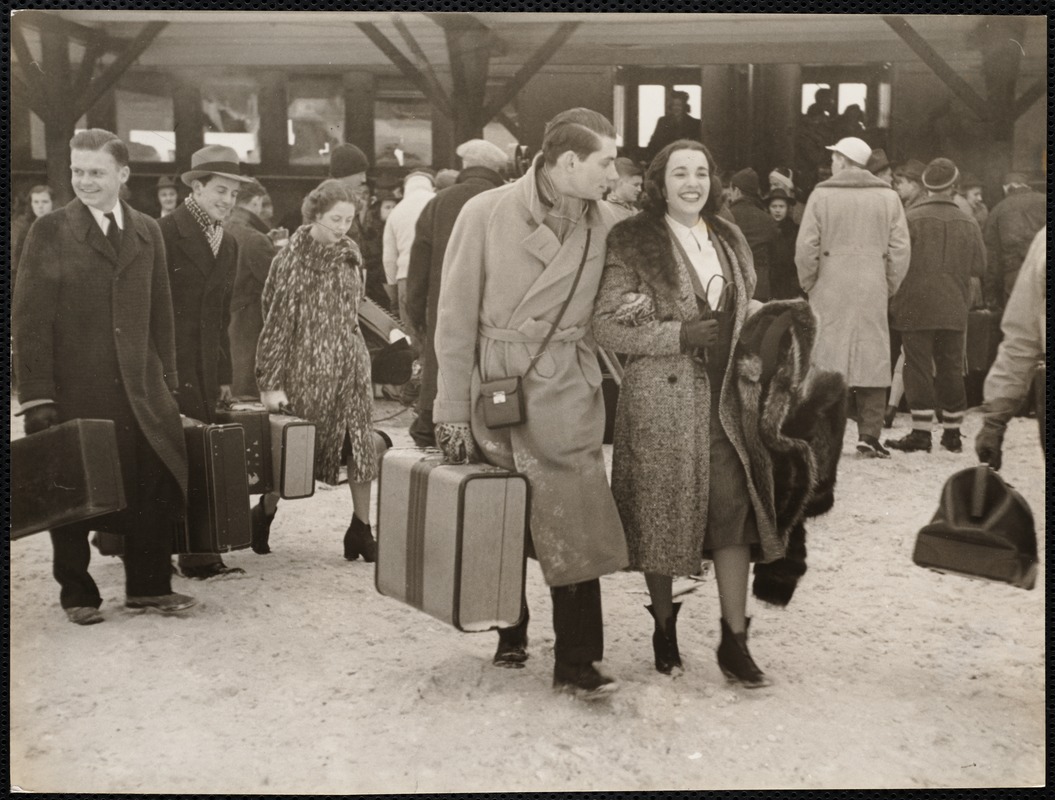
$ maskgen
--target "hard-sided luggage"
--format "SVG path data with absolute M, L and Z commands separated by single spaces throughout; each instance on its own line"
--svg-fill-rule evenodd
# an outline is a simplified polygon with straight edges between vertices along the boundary
M 378 550 L 375 579 L 379 593 L 402 601 L 464 631 L 482 631 L 515 625 L 520 621 L 525 569 L 525 544 L 529 514 L 529 482 L 525 475 L 482 464 L 444 465 L 442 454 L 437 450 L 393 449 L 384 454 L 379 485 Z
M 11 538 L 16 539 L 38 532 L 89 519 L 124 509 L 126 502 L 119 460 L 114 423 L 110 420 L 74 419 L 11 442 Z
M 955 473 L 945 484 L 937 512 L 931 522 L 918 533 L 912 560 L 918 565 L 937 571 L 1007 583 L 1020 588 L 1033 589 L 1037 571 L 1037 546 L 1033 516 L 1027 502 L 993 470 L 984 464 Z
M 250 546 L 251 532 L 248 482 L 246 475 L 245 438 L 243 428 L 236 424 L 209 424 L 182 417 L 188 460 L 188 503 L 185 529 L 177 536 L 176 551 L 183 553 L 214 553 L 244 548 Z
M 270 414 L 269 418 L 271 457 L 271 491 L 278 493 L 283 499 L 295 499 L 313 496 L 315 488 L 314 472 L 316 424 L 285 414 Z
M 250 494 L 262 494 L 270 491 L 273 485 L 269 414 L 264 406 L 258 403 L 238 403 L 228 407 L 219 408 L 215 413 L 216 422 L 222 424 L 237 424 L 242 427 L 245 435 L 247 479 Z

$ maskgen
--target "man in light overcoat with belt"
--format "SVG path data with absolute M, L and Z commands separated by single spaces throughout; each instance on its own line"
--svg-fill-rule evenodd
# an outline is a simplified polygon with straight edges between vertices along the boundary
M 606 118 L 594 111 L 580 108 L 562 112 L 547 124 L 541 152 L 525 175 L 514 183 L 478 194 L 466 203 L 455 224 L 444 261 L 435 342 L 438 365 L 437 394 L 433 409 L 437 441 L 450 462 L 480 460 L 528 475 L 532 489 L 530 540 L 552 594 L 555 637 L 554 688 L 588 699 L 607 696 L 617 685 L 593 666 L 603 657 L 603 630 L 599 576 L 623 569 L 628 562 L 624 533 L 606 476 L 601 447 L 605 417 L 596 347 L 586 333 L 604 264 L 606 232 L 616 219 L 607 204 L 599 202 L 609 182 L 615 179 L 615 130 Z M 481 382 L 522 375 L 527 420 L 517 426 L 489 429 L 484 422 Z M 527 606 L 521 625 L 500 631 L 495 663 L 499 666 L 521 666 L 527 657 Z M 569 296 L 570 302 L 544 353 L 538 351 Z

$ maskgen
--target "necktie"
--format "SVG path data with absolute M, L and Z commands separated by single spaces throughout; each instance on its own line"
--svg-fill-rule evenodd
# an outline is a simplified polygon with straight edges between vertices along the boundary
M 120 254 L 121 236 L 121 231 L 117 224 L 113 212 L 104 214 L 109 223 L 106 236 L 116 254 Z

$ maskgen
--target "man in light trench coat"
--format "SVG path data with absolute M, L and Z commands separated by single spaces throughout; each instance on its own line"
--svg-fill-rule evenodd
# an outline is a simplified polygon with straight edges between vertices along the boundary
M 816 185 L 808 200 L 796 242 L 795 261 L 800 284 L 819 320 L 813 360 L 819 368 L 842 373 L 856 398 L 859 439 L 856 450 L 866 457 L 889 458 L 890 452 L 880 443 L 886 391 L 891 382 L 888 299 L 896 293 L 908 270 L 911 250 L 905 213 L 896 193 L 885 182 L 864 168 L 873 150 L 860 138 L 848 137 L 826 148 L 832 152 L 832 177 Z
M 599 202 L 609 182 L 615 178 L 615 129 L 605 117 L 582 107 L 560 113 L 547 124 L 541 152 L 525 175 L 514 183 L 478 194 L 466 203 L 455 224 L 444 261 L 435 342 L 438 365 L 437 394 L 433 410 L 437 441 L 450 462 L 483 461 L 528 475 L 532 489 L 529 553 L 532 546 L 552 594 L 555 637 L 554 687 L 588 700 L 608 695 L 617 685 L 593 666 L 604 654 L 599 576 L 627 567 L 628 557 L 622 526 L 607 480 L 601 451 L 605 415 L 595 346 L 586 333 L 604 263 L 606 232 L 617 219 L 606 204 Z M 480 382 L 525 375 L 526 423 L 490 430 L 484 423 Z M 500 631 L 495 665 L 520 667 L 527 658 L 527 604 L 521 625 Z M 572 299 L 544 353 L 537 352 L 571 291 L 581 262 L 584 266 Z

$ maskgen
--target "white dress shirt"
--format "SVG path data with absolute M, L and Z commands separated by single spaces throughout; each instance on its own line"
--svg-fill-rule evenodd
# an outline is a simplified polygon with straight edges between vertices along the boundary
M 726 282 L 717 252 L 710 239 L 707 225 L 701 218 L 691 227 L 686 226 L 669 215 L 665 215 L 666 223 L 689 257 L 691 264 L 707 294 L 707 299 L 712 309 L 716 308 Z M 720 278 L 711 280 L 716 275 Z
M 90 206 L 86 206 L 106 237 L 110 223 L 105 216 L 106 213 L 113 213 L 115 219 L 117 223 L 119 230 L 124 231 L 125 227 L 122 208 L 120 201 L 118 201 L 110 212 L 104 212 Z

